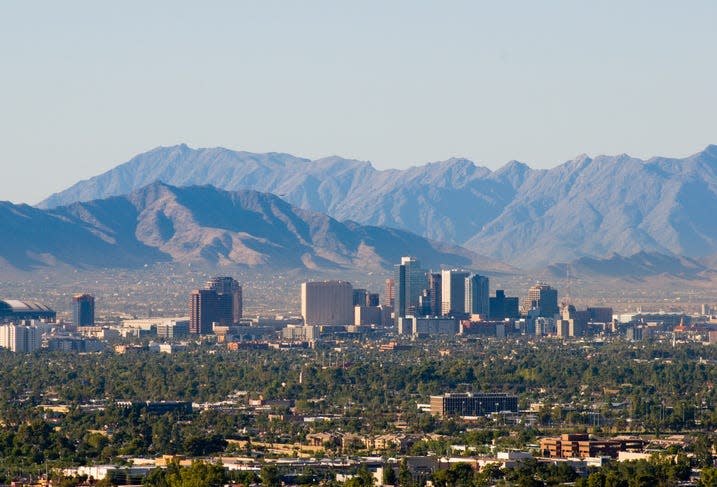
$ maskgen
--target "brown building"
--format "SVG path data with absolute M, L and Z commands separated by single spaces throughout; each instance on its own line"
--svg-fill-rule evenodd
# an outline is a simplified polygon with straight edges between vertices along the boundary
M 539 312 L 539 316 L 553 318 L 555 314 L 559 313 L 558 300 L 558 294 L 557 290 L 546 284 L 538 283 L 529 289 L 527 298 L 525 299 L 524 306 L 524 311 L 526 314 L 529 310 L 538 308 Z
M 217 294 L 213 290 L 201 289 L 192 291 L 189 301 L 189 314 L 190 320 L 189 333 L 203 335 L 212 333 L 212 324 L 216 321 L 218 304 L 217 301 Z
M 393 308 L 395 303 L 395 281 L 390 278 L 385 280 L 384 304 Z
M 243 314 L 242 289 L 232 277 L 215 277 L 207 281 L 205 288 L 192 291 L 189 300 L 189 314 L 190 320 L 189 333 L 203 335 L 212 333 L 213 322 L 225 326 L 230 326 L 239 322 Z
M 243 290 L 236 280 L 231 277 L 223 276 L 211 278 L 205 285 L 205 289 L 213 290 L 219 295 L 219 302 L 220 322 L 227 325 L 239 323 L 243 315 Z
M 593 439 L 587 434 L 564 434 L 559 437 L 549 437 L 540 439 L 540 449 L 542 456 L 554 458 L 579 458 L 607 456 L 613 458 L 617 458 L 619 451 L 641 451 L 645 445 L 644 441 L 637 439 L 616 438 L 607 440 Z

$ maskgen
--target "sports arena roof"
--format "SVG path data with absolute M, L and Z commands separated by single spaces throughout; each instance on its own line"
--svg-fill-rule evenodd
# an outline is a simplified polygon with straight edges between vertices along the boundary
M 0 318 L 54 318 L 56 314 L 54 310 L 41 303 L 33 301 L 25 301 L 9 299 L 0 299 Z

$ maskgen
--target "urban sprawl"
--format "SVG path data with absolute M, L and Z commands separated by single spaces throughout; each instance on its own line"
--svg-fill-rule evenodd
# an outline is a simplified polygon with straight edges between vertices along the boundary
M 538 282 L 519 297 L 490 289 L 489 277 L 460 269 L 425 270 L 414 257 L 403 257 L 381 291 L 358 289 L 345 280 L 307 281 L 300 285 L 301 314 L 245 317 L 242 285 L 230 276 L 214 277 L 188 296 L 187 315 L 111 320 L 98 318 L 93 295 L 83 292 L 71 297 L 71 320 L 59 319 L 54 309 L 21 296 L 0 300 L 0 361 L 0 485 L 532 485 L 717 485 L 717 390 L 717 320 L 706 302 L 700 312 L 648 309 L 619 314 L 605 306 L 577 309 L 551 285 Z

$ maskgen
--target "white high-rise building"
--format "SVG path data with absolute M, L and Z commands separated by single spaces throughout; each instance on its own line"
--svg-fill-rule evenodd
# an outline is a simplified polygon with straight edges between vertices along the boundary
M 353 289 L 351 283 L 343 281 L 323 281 L 319 282 L 306 282 L 301 284 L 301 310 L 305 325 L 350 325 L 354 323 Z
M 41 339 L 41 332 L 36 326 L 31 326 L 12 324 L 0 325 L 0 347 L 9 349 L 13 352 L 25 353 L 34 351 L 40 349 Z

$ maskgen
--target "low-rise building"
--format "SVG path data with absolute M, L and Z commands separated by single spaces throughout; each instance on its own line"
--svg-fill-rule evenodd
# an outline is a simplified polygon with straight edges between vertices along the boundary
M 540 439 L 540 450 L 542 455 L 546 457 L 557 458 L 576 458 L 599 457 L 607 456 L 613 458 L 617 458 L 620 451 L 642 451 L 646 443 L 639 439 L 629 438 L 595 439 L 586 434 L 564 434 L 559 437 L 548 437 Z
M 518 412 L 518 400 L 517 396 L 509 395 L 502 393 L 446 393 L 442 395 L 430 397 L 430 408 L 431 414 L 441 417 L 450 416 L 481 416 L 494 413 L 511 412 Z

